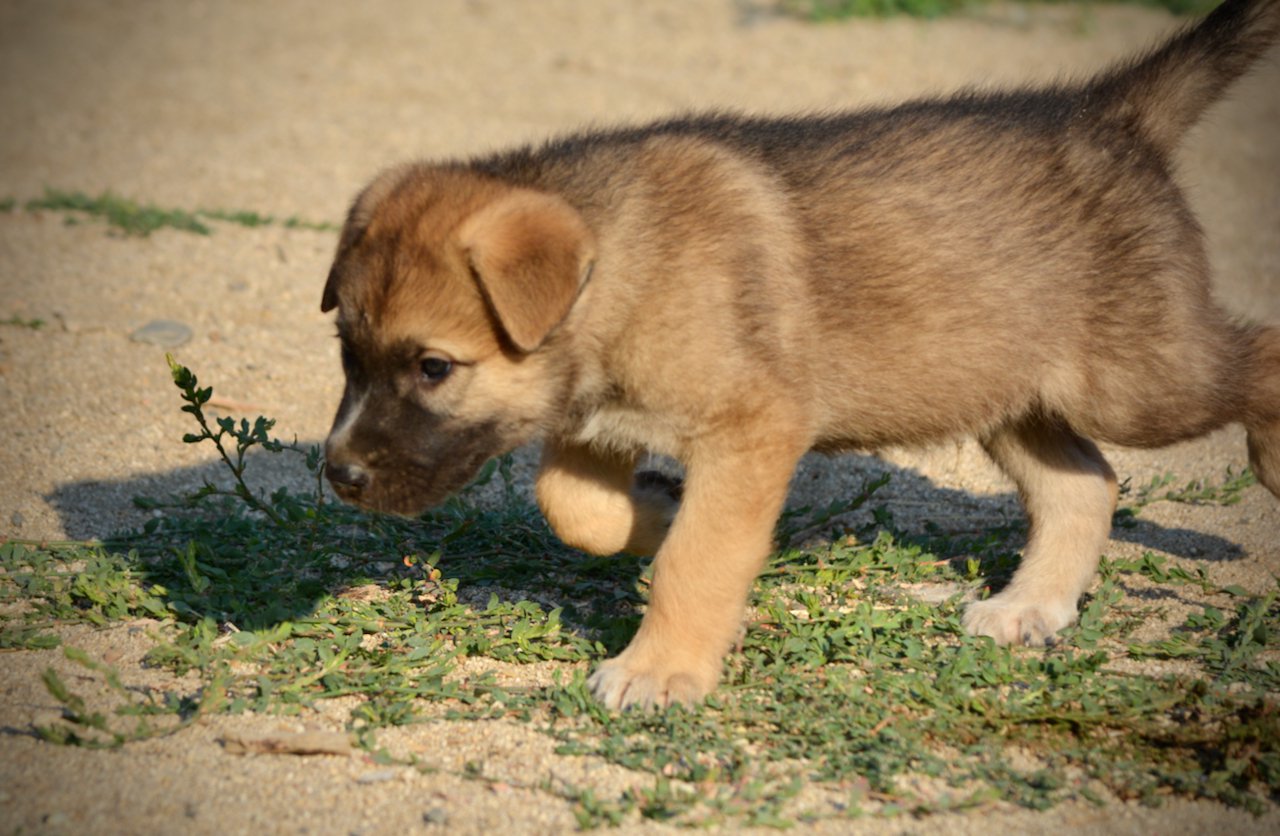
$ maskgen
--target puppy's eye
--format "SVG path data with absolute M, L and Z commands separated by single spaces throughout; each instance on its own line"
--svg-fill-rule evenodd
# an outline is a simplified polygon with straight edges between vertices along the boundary
M 454 363 L 449 359 L 437 356 L 427 356 L 420 361 L 420 373 L 425 380 L 434 383 L 440 382 L 452 372 Z

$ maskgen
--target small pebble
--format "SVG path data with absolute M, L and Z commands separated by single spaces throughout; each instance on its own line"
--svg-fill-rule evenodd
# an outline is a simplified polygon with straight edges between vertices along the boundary
M 16 511 L 11 514 L 10 521 L 14 529 L 21 528 L 25 521 L 25 518 L 21 512 Z
M 69 818 L 64 812 L 53 812 L 42 817 L 42 824 L 52 829 L 66 828 L 71 823 Z
M 424 812 L 422 816 L 424 823 L 431 825 L 443 825 L 448 823 L 448 815 L 446 810 L 440 807 L 434 807 Z
M 175 348 L 188 342 L 192 337 L 192 329 L 183 323 L 171 320 L 153 320 L 135 331 L 129 336 L 133 341 L 141 343 L 154 345 L 164 348 Z

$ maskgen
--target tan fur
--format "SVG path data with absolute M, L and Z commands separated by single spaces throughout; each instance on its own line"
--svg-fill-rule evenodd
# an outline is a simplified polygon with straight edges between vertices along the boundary
M 549 442 L 544 447 L 541 465 L 536 484 L 537 501 L 549 523 L 565 543 L 591 553 L 605 555 L 623 552 L 644 555 L 656 554 L 678 507 L 673 498 L 654 488 L 634 484 L 636 454 L 593 450 L 575 443 Z
M 579 214 L 562 200 L 548 194 L 531 191 L 512 191 L 472 213 L 460 226 L 456 236 L 476 280 L 515 347 L 525 353 L 535 350 L 567 315 L 586 277 L 585 272 L 594 259 L 594 240 Z
M 1109 535 L 1111 518 L 1117 502 L 1117 479 L 1093 443 L 1052 422 L 1036 418 L 999 429 L 982 440 L 987 453 L 1016 482 L 1030 521 L 1030 532 L 1021 565 L 1013 580 L 998 596 L 969 605 L 964 617 L 964 625 L 972 634 L 993 636 L 999 643 L 1048 644 L 1059 630 L 1075 621 L 1077 600 L 1088 588 Z
M 973 434 L 1017 485 L 1032 524 L 1023 562 L 1007 589 L 967 610 L 966 629 L 1002 642 L 1047 643 L 1072 620 L 1108 537 L 1117 481 L 1092 440 L 1157 447 L 1239 420 L 1248 428 L 1251 461 L 1264 485 L 1280 496 L 1280 330 L 1234 323 L 1213 305 L 1200 229 L 1170 173 L 1168 157 L 1180 133 L 1280 32 L 1278 0 L 1231 0 L 1160 49 L 1083 85 L 919 102 L 892 109 L 775 120 L 716 114 L 575 136 L 478 160 L 404 166 L 379 178 L 357 199 L 341 237 L 322 306 L 337 309 L 348 384 L 326 451 L 330 478 L 340 496 L 373 509 L 415 514 L 463 485 L 485 459 L 540 437 L 545 443 L 536 499 L 563 540 L 587 551 L 656 553 L 649 609 L 630 647 L 591 676 L 592 689 L 610 707 L 696 701 L 713 688 L 762 563 L 796 463 L 807 450 L 865 449 Z M 683 492 L 632 476 L 644 451 L 673 455 L 687 470 Z

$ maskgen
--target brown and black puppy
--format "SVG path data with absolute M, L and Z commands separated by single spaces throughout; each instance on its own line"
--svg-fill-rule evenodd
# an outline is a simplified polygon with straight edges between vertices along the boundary
M 1138 446 L 1167 445 L 1236 421 L 1247 426 L 1251 464 L 1264 485 L 1280 496 L 1280 329 L 1234 324 L 1212 301 L 1201 231 L 1170 172 L 1170 155 L 1188 126 L 1280 35 L 1280 0 L 1230 0 L 1153 52 L 1078 85 L 921 101 L 889 109 L 778 119 L 712 114 L 570 137 L 471 161 L 408 165 L 383 174 L 357 198 L 343 232 L 321 307 L 336 310 L 348 384 L 327 447 L 328 475 L 340 497 L 370 508 L 414 515 L 463 485 L 486 459 L 538 438 L 546 444 L 536 498 L 559 537 L 587 551 L 656 553 L 651 601 L 629 648 L 594 672 L 591 687 L 609 707 L 698 701 L 714 687 L 799 459 L 806 451 L 869 448 L 974 435 L 1018 486 L 1031 521 L 1030 537 L 1021 566 L 1004 592 L 968 607 L 966 627 L 1001 642 L 1045 643 L 1072 621 L 1108 536 L 1117 482 L 1093 440 Z M 644 450 L 674 456 L 687 468 L 682 499 L 633 474 Z

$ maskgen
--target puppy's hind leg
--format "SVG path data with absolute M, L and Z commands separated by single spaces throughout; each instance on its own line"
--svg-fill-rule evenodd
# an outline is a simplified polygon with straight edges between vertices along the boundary
M 1245 424 L 1247 431 L 1250 464 L 1259 481 L 1270 490 L 1273 495 L 1280 499 L 1280 328 L 1262 327 L 1253 332 L 1249 358 L 1250 374 L 1247 383 Z
M 536 482 L 536 500 L 553 530 L 567 544 L 596 555 L 609 555 L 624 551 L 640 555 L 651 555 L 657 552 L 678 509 L 678 488 L 658 475 L 645 473 L 634 476 L 635 455 L 600 451 L 580 445 L 548 441 L 544 448 L 540 470 Z
M 1029 537 L 1021 563 L 1009 585 L 997 595 L 969 606 L 962 621 L 970 634 L 991 636 L 1000 644 L 1052 644 L 1055 633 L 1075 620 L 1078 600 L 1090 584 L 1109 533 L 1117 496 L 1116 476 L 1093 443 L 1051 420 L 1036 417 L 998 430 L 983 440 L 985 450 L 1017 485 L 1030 522 Z

